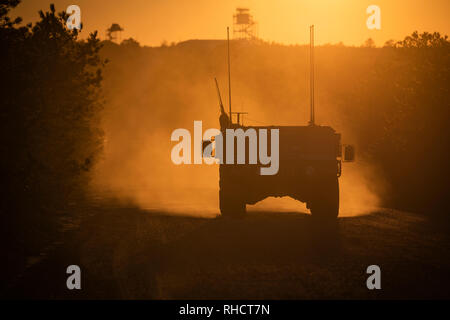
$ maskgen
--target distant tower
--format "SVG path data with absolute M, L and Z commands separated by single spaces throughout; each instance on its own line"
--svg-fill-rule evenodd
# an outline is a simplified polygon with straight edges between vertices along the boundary
M 236 39 L 243 39 L 252 40 L 258 38 L 258 26 L 257 22 L 253 20 L 253 16 L 249 12 L 249 8 L 236 8 L 236 12 L 233 16 L 233 37 Z
M 124 29 L 120 27 L 120 25 L 116 23 L 113 23 L 110 28 L 107 29 L 106 32 L 108 40 L 113 41 L 117 40 L 117 39 L 121 40 L 121 32 L 125 30 Z

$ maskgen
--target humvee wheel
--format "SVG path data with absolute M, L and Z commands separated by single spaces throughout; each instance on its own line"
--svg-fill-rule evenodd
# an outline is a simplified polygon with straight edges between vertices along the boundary
M 311 213 L 314 218 L 330 220 L 331 219 L 337 219 L 339 212 L 339 183 L 337 177 L 333 177 L 324 181 L 320 181 L 316 187 L 316 190 L 313 199 L 310 201 L 309 206 Z
M 231 194 L 220 189 L 219 192 L 219 200 L 220 210 L 223 217 L 240 217 L 244 215 L 246 211 L 246 204 L 241 200 L 235 197 Z

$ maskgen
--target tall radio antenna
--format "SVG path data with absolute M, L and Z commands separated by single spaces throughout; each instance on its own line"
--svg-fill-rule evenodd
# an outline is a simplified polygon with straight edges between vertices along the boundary
M 313 126 L 315 125 L 314 94 L 314 25 L 311 25 L 310 28 L 310 120 L 309 124 Z
M 227 27 L 227 47 L 228 65 L 228 82 L 229 100 L 229 111 L 230 123 L 232 123 L 232 113 L 231 94 L 231 80 L 230 61 L 230 46 L 229 31 L 229 27 Z

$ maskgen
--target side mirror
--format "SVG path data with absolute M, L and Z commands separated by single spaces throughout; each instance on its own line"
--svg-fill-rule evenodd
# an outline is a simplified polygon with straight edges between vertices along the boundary
M 212 143 L 212 141 L 210 140 L 203 140 L 202 143 L 202 154 L 205 154 L 205 151 L 208 151 L 204 149 L 208 148 Z
M 210 140 L 203 140 L 202 143 L 202 154 L 204 158 L 210 158 L 217 159 L 216 154 L 216 147 L 217 141 L 216 136 L 212 136 Z
M 353 145 L 343 145 L 344 152 L 343 153 L 343 161 L 346 162 L 351 162 L 355 161 L 355 149 Z
M 215 156 L 214 139 L 210 139 L 212 140 L 203 140 L 202 143 L 202 154 L 204 158 L 214 158 Z

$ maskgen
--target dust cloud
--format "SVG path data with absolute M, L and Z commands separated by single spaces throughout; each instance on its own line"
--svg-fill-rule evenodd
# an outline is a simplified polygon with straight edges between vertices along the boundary
M 106 105 L 103 121 L 105 133 L 105 149 L 103 157 L 97 166 L 93 183 L 94 192 L 108 194 L 122 201 L 145 209 L 161 211 L 166 213 L 204 217 L 214 217 L 219 214 L 218 191 L 219 174 L 217 165 L 174 165 L 170 157 L 171 149 L 177 143 L 170 141 L 172 131 L 178 128 L 187 128 L 193 136 L 193 124 L 195 120 L 203 120 L 203 130 L 219 127 L 219 110 L 213 77 L 218 77 L 223 99 L 227 104 L 226 51 L 225 42 L 192 41 L 174 46 L 155 48 L 129 47 L 107 44 L 102 53 L 111 61 L 106 68 L 104 86 Z M 276 124 L 281 125 L 306 125 L 309 116 L 308 53 L 306 46 L 288 47 L 263 44 L 255 45 L 232 42 L 232 53 L 233 105 L 235 111 L 246 111 L 250 113 L 244 121 L 246 125 Z M 331 126 L 342 134 L 343 142 L 358 145 L 358 133 L 346 126 L 347 117 L 340 112 L 338 100 L 352 84 L 350 71 L 342 73 L 340 81 L 336 82 L 338 73 L 345 69 L 352 54 L 339 52 L 342 61 L 336 61 L 333 50 L 317 49 L 317 117 L 319 124 Z M 350 216 L 368 213 L 381 203 L 378 195 L 379 181 L 373 165 L 360 156 L 356 162 L 344 164 L 341 179 L 341 216 Z M 269 198 L 253 206 L 248 206 L 248 210 L 267 210 L 308 212 L 304 204 L 289 198 Z

